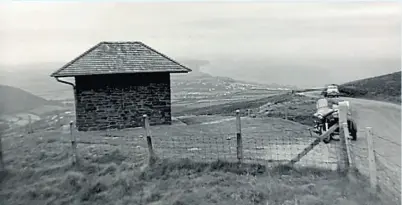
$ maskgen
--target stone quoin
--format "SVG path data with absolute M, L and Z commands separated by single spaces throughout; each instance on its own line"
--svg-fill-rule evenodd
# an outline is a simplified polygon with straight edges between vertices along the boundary
M 151 125 L 171 124 L 171 100 L 170 73 L 186 73 L 191 72 L 191 70 L 148 46 L 140 42 L 101 42 L 79 56 L 58 70 L 51 74 L 51 77 L 55 77 L 57 81 L 71 85 L 74 89 L 76 116 L 76 126 L 79 131 L 91 131 L 113 129 L 121 129 L 143 126 L 143 115 L 148 114 Z M 75 77 L 75 83 L 58 79 L 63 77 Z

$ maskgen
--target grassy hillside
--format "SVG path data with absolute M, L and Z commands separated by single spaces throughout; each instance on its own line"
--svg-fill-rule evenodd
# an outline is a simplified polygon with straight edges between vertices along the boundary
M 81 204 L 85 205 L 124 204 L 175 205 L 236 204 L 253 205 L 282 204 L 286 205 L 303 204 L 342 205 L 385 204 L 377 197 L 369 193 L 367 183 L 364 179 L 353 181 L 342 178 L 335 172 L 318 168 L 265 167 L 254 163 L 240 165 L 229 161 L 236 158 L 235 140 L 228 140 L 222 132 L 234 137 L 234 121 L 224 121 L 220 123 L 186 126 L 152 126 L 152 136 L 155 152 L 161 160 L 152 166 L 147 166 L 147 146 L 142 129 L 136 129 L 105 132 L 93 132 L 79 133 L 78 150 L 79 166 L 71 167 L 69 134 L 58 131 L 40 132 L 21 137 L 17 134 L 6 136 L 3 141 L 6 169 L 6 176 L 0 183 L 0 197 L 4 200 L 3 204 Z M 299 153 L 299 145 L 306 146 L 312 140 L 304 126 L 289 121 L 273 119 L 257 119 L 243 118 L 242 123 L 245 160 L 260 157 L 268 159 L 289 158 Z M 326 153 L 318 152 L 306 157 L 302 163 L 329 166 L 331 163 L 318 163 L 335 158 L 329 156 L 330 151 Z M 290 144 L 272 144 L 285 137 Z M 205 163 L 215 159 L 226 160 L 209 163 Z M 260 142 L 256 148 L 255 140 Z M 182 159 L 186 157 L 194 160 Z
M 27 111 L 47 105 L 57 105 L 57 103 L 45 99 L 32 94 L 21 89 L 9 86 L 4 85 L 0 85 L 0 114 L 12 114 Z
M 357 97 L 371 99 L 386 101 L 396 103 L 401 103 L 401 71 L 370 78 L 363 79 L 351 82 L 344 84 L 339 87 L 340 91 L 347 96 L 352 97 Z

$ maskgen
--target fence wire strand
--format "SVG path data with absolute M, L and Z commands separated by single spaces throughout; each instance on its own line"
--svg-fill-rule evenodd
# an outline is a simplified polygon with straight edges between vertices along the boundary
M 395 145 L 401 146 L 402 145 L 398 142 L 393 141 L 386 138 L 378 135 L 375 135 L 373 136 L 377 138 L 385 141 Z
M 371 133 L 373 140 L 374 145 L 373 150 L 375 159 L 377 180 L 378 187 L 380 188 L 380 195 L 387 197 L 385 198 L 392 201 L 397 204 L 401 204 L 401 165 L 395 162 L 389 157 L 382 154 L 379 151 L 380 148 L 384 149 L 384 145 L 390 151 L 394 148 L 400 151 L 401 147 L 401 144 L 382 136 L 371 130 Z M 369 152 L 366 140 L 359 140 L 357 144 L 351 143 L 350 148 L 351 154 L 355 159 L 358 170 L 368 176 L 369 176 L 368 152 Z M 359 129 L 358 136 L 365 136 L 367 131 Z M 378 144 L 377 142 L 380 142 L 384 144 Z
M 152 136 L 155 149 L 158 150 L 158 154 L 163 158 L 190 158 L 196 161 L 211 161 L 216 160 L 237 161 L 237 145 L 236 133 L 220 133 L 213 136 L 208 135 L 201 133 L 182 137 L 177 137 L 166 135 L 160 136 L 158 135 Z M 264 162 L 273 164 L 287 162 L 296 156 L 307 147 L 317 138 L 314 137 L 301 135 L 297 136 L 291 134 L 287 134 L 270 136 L 263 132 L 249 131 L 242 132 L 243 156 L 243 162 L 257 163 Z M 339 148 L 339 143 L 336 142 L 328 144 L 321 143 L 312 149 L 312 151 L 302 158 L 299 164 L 306 166 L 317 166 L 323 168 L 329 168 L 334 169 L 337 163 L 338 157 L 336 153 Z
M 218 160 L 237 162 L 237 141 L 235 123 L 231 123 L 234 125 L 223 128 L 219 126 L 188 126 L 184 129 L 180 127 L 160 128 L 151 127 L 154 151 L 159 158 L 172 159 L 179 159 L 188 158 L 195 161 L 206 162 Z M 273 123 L 260 124 L 253 124 L 252 120 L 242 118 L 243 162 L 264 163 L 275 165 L 288 162 L 294 158 L 310 145 L 317 137 L 307 130 L 297 133 Z M 126 131 L 116 131 L 98 132 L 82 135 L 76 132 L 78 156 L 82 159 L 96 164 L 95 169 L 100 171 L 104 165 L 114 161 L 122 161 L 127 158 L 134 163 L 139 163 L 147 157 L 148 153 L 145 133 L 143 128 Z M 63 132 L 61 128 L 40 133 L 34 133 L 18 140 L 24 145 L 10 144 L 9 140 L 4 139 L 6 161 L 10 162 L 12 156 L 18 146 L 28 146 L 27 143 L 35 144 L 36 148 L 29 153 L 40 150 L 54 150 L 53 155 L 62 156 L 59 161 L 67 160 L 70 153 L 71 143 L 68 132 Z M 321 142 L 316 146 L 296 164 L 303 166 L 313 166 L 321 168 L 336 169 L 339 162 L 344 163 L 339 154 L 342 147 L 339 141 L 333 141 L 328 144 Z M 379 184 L 390 184 L 392 188 L 393 195 L 397 196 L 400 192 L 394 179 L 397 175 L 390 167 L 400 170 L 401 166 L 393 163 L 385 156 L 376 151 L 375 155 L 378 166 L 378 178 Z M 350 152 L 355 166 L 364 173 L 368 173 L 368 153 L 367 144 L 364 138 L 358 137 L 359 141 L 350 141 Z M 376 134 L 374 138 L 399 146 L 401 145 Z M 41 136 L 46 143 L 41 144 L 37 141 Z M 359 131 L 358 136 L 365 136 L 364 131 Z M 32 154 L 32 157 L 41 157 L 37 154 Z M 22 168 L 26 162 L 22 162 Z
M 391 168 L 390 165 L 386 165 L 383 158 L 379 157 L 381 155 L 375 154 L 377 169 L 377 176 L 378 184 L 380 188 L 382 191 L 381 193 L 391 197 L 392 201 L 395 201 L 400 203 L 401 199 L 401 190 L 400 169 L 400 165 L 398 169 L 397 167 Z

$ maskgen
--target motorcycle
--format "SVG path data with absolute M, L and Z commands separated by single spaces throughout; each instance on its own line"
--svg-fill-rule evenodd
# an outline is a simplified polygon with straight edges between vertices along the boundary
M 318 134 L 319 135 L 321 135 L 327 131 L 328 129 L 334 125 L 339 123 L 339 110 L 335 109 L 329 109 L 328 112 L 324 113 L 315 113 L 314 116 L 315 117 L 314 122 L 314 132 Z M 352 119 L 348 118 L 347 122 L 348 126 L 349 134 L 350 135 L 352 140 L 355 141 L 357 140 L 357 128 L 356 124 Z M 339 141 L 339 128 L 338 128 L 326 138 L 323 140 L 326 144 L 333 140 L 335 141 Z

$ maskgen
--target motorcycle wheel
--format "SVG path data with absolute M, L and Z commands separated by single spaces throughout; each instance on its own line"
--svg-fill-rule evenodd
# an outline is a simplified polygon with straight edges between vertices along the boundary
M 352 141 L 356 141 L 357 139 L 357 133 L 355 132 L 351 132 L 352 140 Z
M 323 139 L 323 142 L 326 144 L 330 143 L 332 139 L 332 136 L 331 135 Z M 321 127 L 323 128 L 320 129 L 321 133 L 320 135 L 321 135 L 326 132 L 325 128 Z
M 331 139 L 330 138 L 326 138 L 322 140 L 324 141 L 323 142 L 326 144 L 330 143 Z

